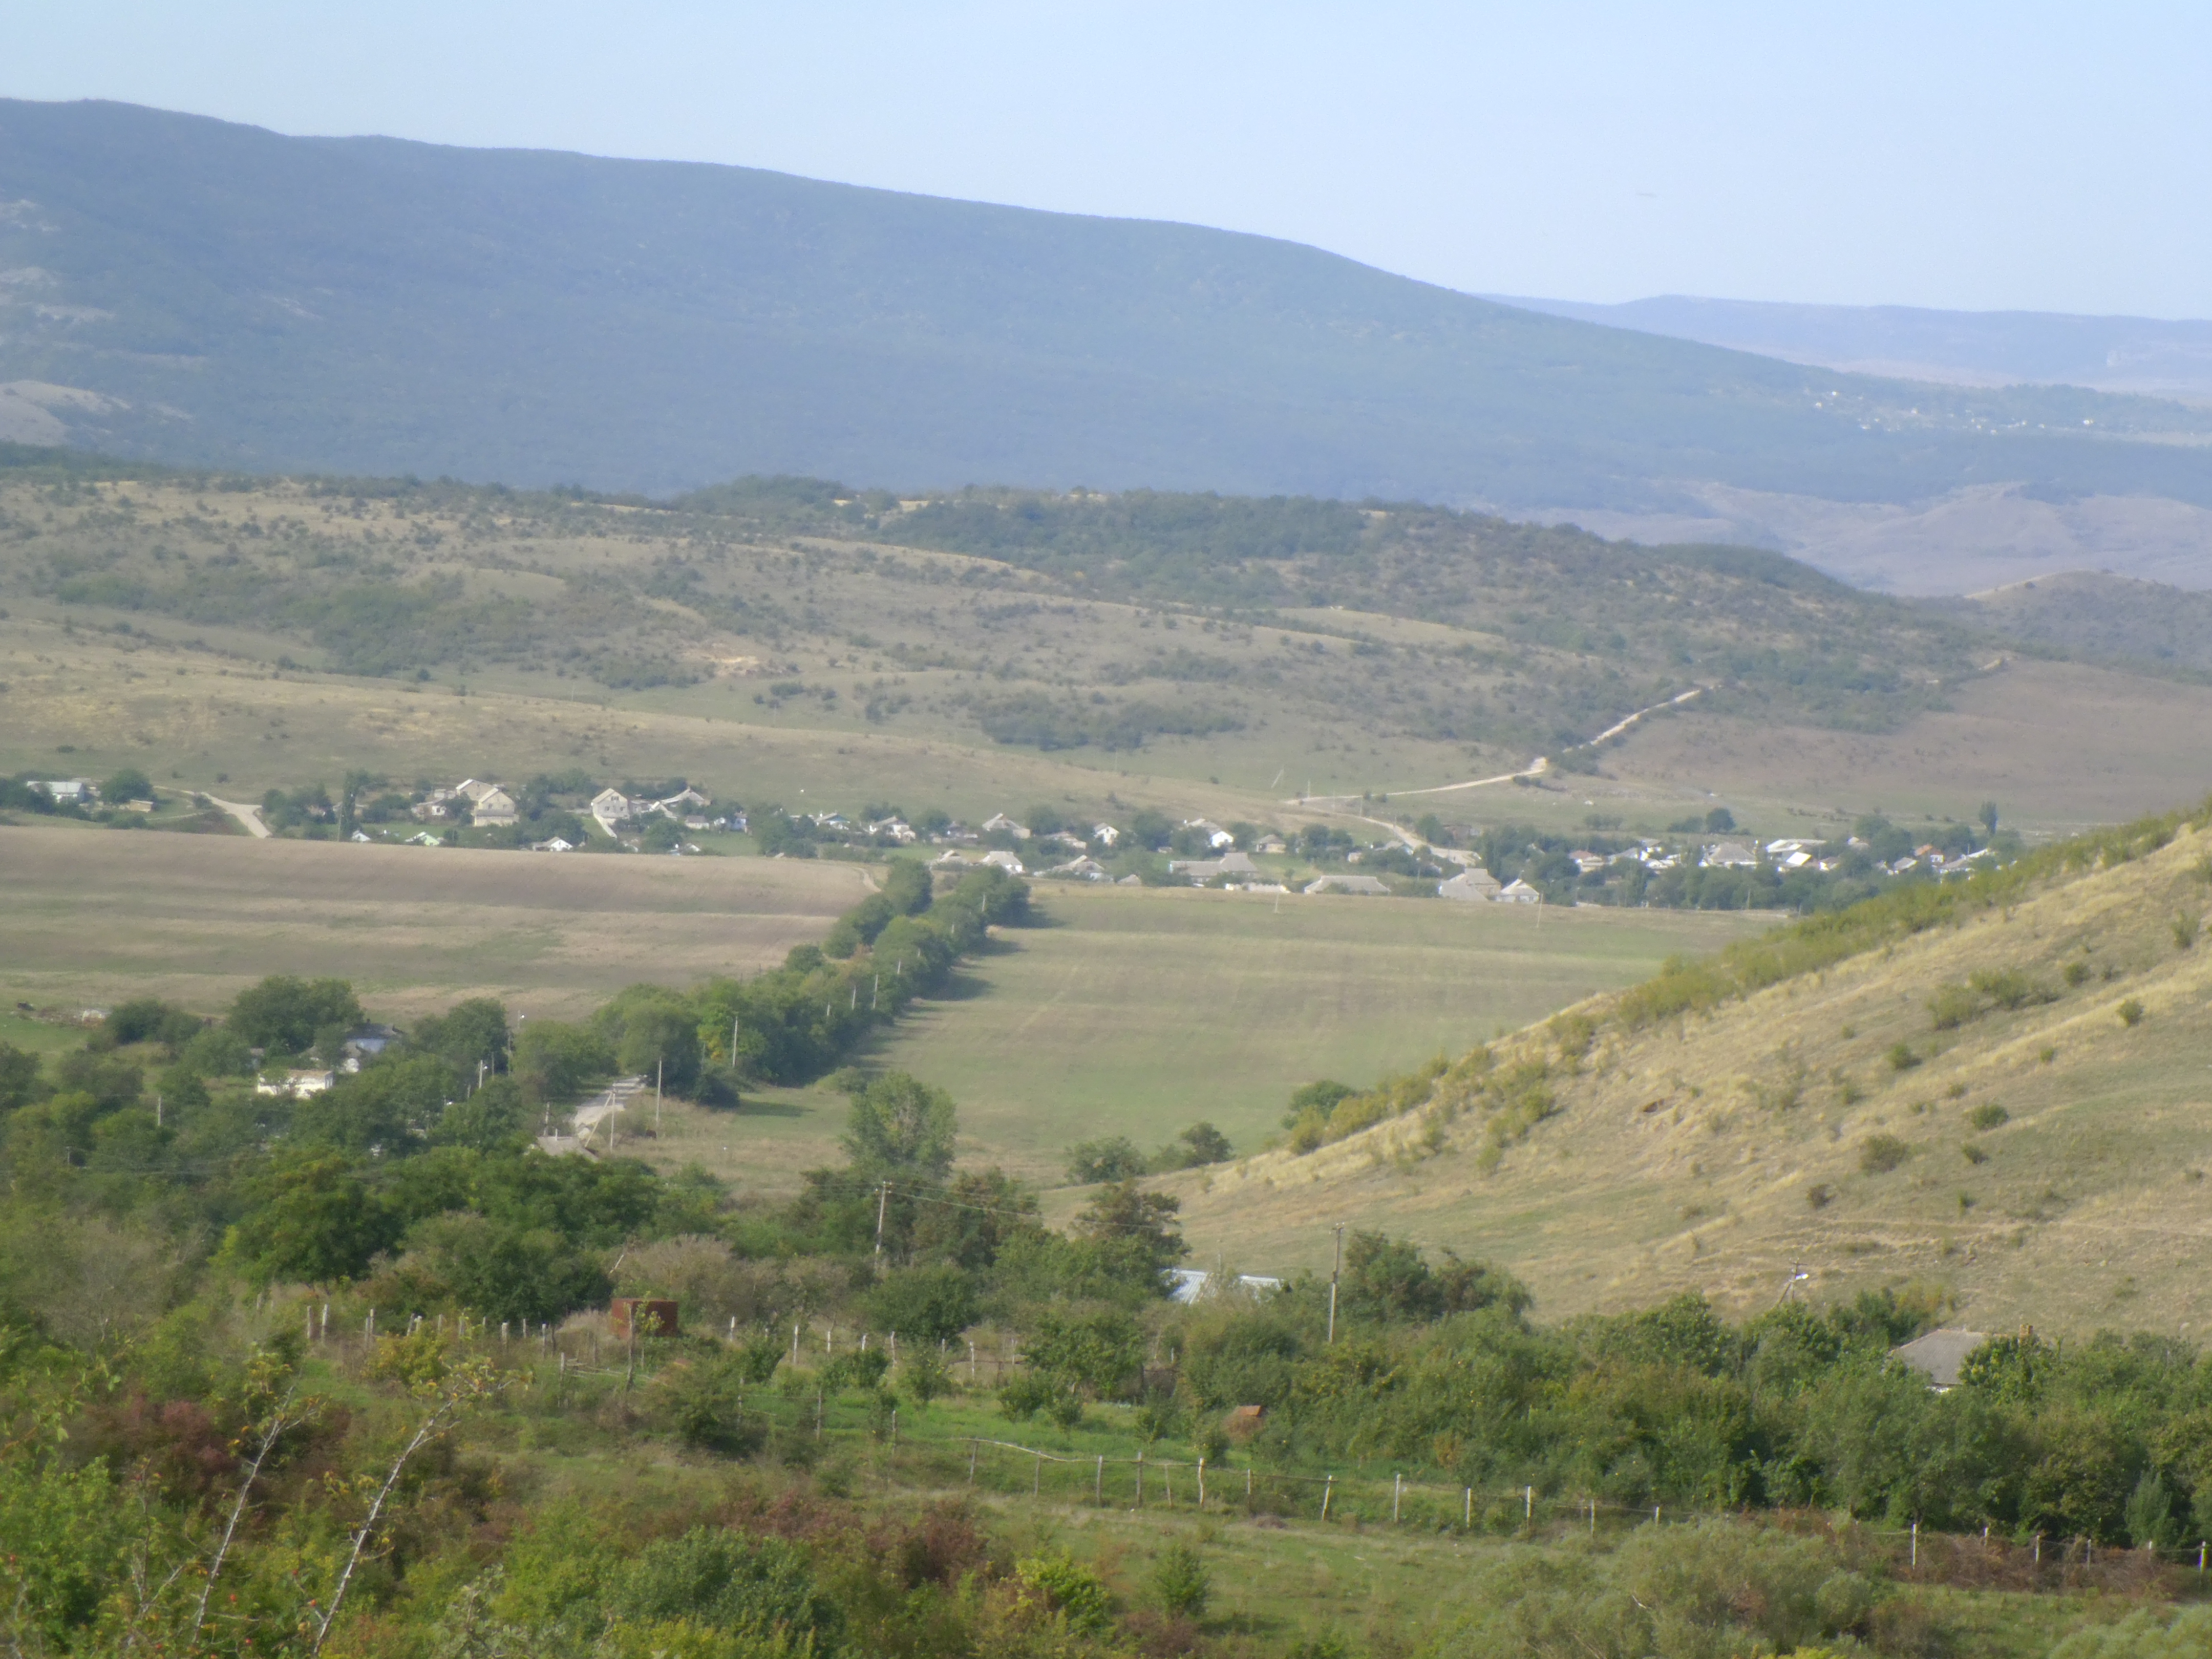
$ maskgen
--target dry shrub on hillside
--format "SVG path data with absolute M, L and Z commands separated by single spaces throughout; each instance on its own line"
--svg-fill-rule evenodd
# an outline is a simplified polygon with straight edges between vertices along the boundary
M 1893 1135 L 1877 1133 L 1861 1144 L 1860 1164 L 1863 1171 L 1870 1174 L 1887 1173 L 1898 1168 L 1911 1156 L 1911 1149 L 1906 1142 Z

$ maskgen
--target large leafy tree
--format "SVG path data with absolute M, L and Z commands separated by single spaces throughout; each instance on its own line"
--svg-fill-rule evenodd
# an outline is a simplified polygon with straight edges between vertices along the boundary
M 349 982 L 336 978 L 307 981 L 292 975 L 272 975 L 238 994 L 228 1020 L 231 1029 L 249 1043 L 295 1054 L 305 1052 L 315 1042 L 318 1032 L 333 1028 L 349 1029 L 364 1022 L 365 1015 Z
M 872 1179 L 920 1179 L 936 1183 L 948 1175 L 954 1158 L 957 1115 L 951 1096 L 903 1073 L 891 1073 L 874 1080 L 854 1097 L 843 1144 L 855 1171 Z

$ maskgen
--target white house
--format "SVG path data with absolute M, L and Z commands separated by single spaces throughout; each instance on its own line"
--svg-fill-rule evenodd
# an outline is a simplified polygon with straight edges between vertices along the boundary
M 637 807 L 633 800 L 615 788 L 603 788 L 590 802 L 588 809 L 591 814 L 605 826 L 626 821 L 635 815 Z
M 1184 821 L 1182 827 L 1198 830 L 1206 836 L 1210 846 L 1217 849 L 1233 847 L 1235 837 L 1227 829 L 1202 817 Z
M 1541 903 L 1542 896 L 1540 890 L 1522 879 L 1517 878 L 1499 890 L 1496 896 L 1498 902 L 1525 904 Z
M 1091 841 L 1111 850 L 1118 842 L 1121 833 L 1115 825 L 1101 823 L 1093 824 L 1091 834 Z
M 473 805 L 485 794 L 499 787 L 496 783 L 470 778 L 462 781 L 450 793 L 465 799 Z
M 1186 875 L 1194 883 L 1200 884 L 1221 876 L 1258 876 L 1261 872 L 1248 854 L 1231 851 L 1218 859 L 1192 860 L 1170 860 L 1169 873 Z
M 517 822 L 517 805 L 513 797 L 495 784 L 473 799 L 472 819 L 479 826 L 510 826 Z
M 1464 870 L 1461 874 L 1439 883 L 1437 890 L 1439 897 L 1466 902 L 1492 902 L 1498 898 L 1501 884 L 1484 867 L 1474 866 Z
M 574 845 L 561 836 L 556 836 L 545 841 L 532 844 L 529 850 L 552 853 L 565 853 L 574 849 Z
M 702 809 L 711 805 L 710 799 L 695 788 L 688 787 L 675 794 L 651 804 L 653 808 L 673 818 L 681 818 L 694 809 Z
M 1759 855 L 1748 843 L 1735 841 L 1723 841 L 1705 848 L 1699 861 L 1701 867 L 1745 868 L 1755 867 L 1759 861 Z
M 331 1087 L 335 1080 L 333 1072 L 293 1067 L 281 1079 L 264 1077 L 256 1083 L 256 1094 L 301 1098 L 318 1094 Z
M 96 787 L 89 779 L 76 779 L 47 781 L 39 785 L 40 788 L 57 803 L 83 805 L 96 799 L 99 794 Z
M 983 834 L 1004 832 L 1018 841 L 1030 839 L 1031 832 L 1027 827 L 1016 822 L 1001 812 L 987 820 L 981 827 Z
M 1390 890 L 1380 879 L 1370 876 L 1331 874 L 1323 876 L 1303 888 L 1304 894 L 1312 895 L 1332 891 L 1367 896 L 1388 896 Z
M 1963 1361 L 1989 1340 L 1984 1334 L 1954 1328 L 1938 1328 L 1890 1351 L 1891 1356 L 1924 1376 L 1931 1391 L 1941 1393 L 1958 1385 Z
M 1186 1306 L 1196 1303 L 1206 1291 L 1213 1276 L 1203 1269 L 1172 1268 L 1166 1270 L 1170 1300 Z M 1265 1294 L 1281 1291 L 1283 1280 L 1273 1277 L 1239 1273 L 1233 1282 L 1233 1291 L 1256 1299 Z
M 1095 860 L 1085 855 L 1045 870 L 1041 873 L 1048 878 L 1103 882 L 1112 880 L 1109 872 Z
M 1010 851 L 996 850 L 985 853 L 981 860 L 982 864 L 1001 869 L 1010 875 L 1019 876 L 1025 873 L 1024 867 L 1018 856 Z

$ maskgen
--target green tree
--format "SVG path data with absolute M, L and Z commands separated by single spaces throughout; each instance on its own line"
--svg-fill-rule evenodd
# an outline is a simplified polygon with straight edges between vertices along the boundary
M 408 1037 L 410 1047 L 442 1056 L 459 1071 L 473 1078 L 480 1064 L 494 1073 L 507 1069 L 510 1046 L 508 1017 L 502 1003 L 493 998 L 473 998 L 458 1004 L 443 1014 L 418 1022 Z
M 890 1073 L 874 1080 L 854 1098 L 843 1144 L 855 1171 L 872 1178 L 905 1178 L 939 1182 L 949 1172 L 955 1152 L 957 1114 L 951 1097 L 904 1073 Z
M 118 771 L 99 786 L 102 800 L 117 804 L 134 800 L 151 800 L 155 799 L 155 790 L 147 775 L 137 769 L 126 768 Z
M 1145 1173 L 1149 1163 L 1141 1150 L 1125 1135 L 1080 1142 L 1068 1150 L 1066 1170 L 1070 1181 L 1079 1185 L 1127 1181 Z
M 310 1155 L 279 1163 L 246 1184 L 248 1207 L 228 1240 L 228 1247 L 254 1279 L 327 1284 L 356 1279 L 366 1272 L 372 1259 L 398 1241 L 398 1218 L 353 1172 L 343 1158 Z
M 631 1010 L 623 1019 L 616 1061 L 619 1071 L 661 1080 L 666 1087 L 681 1092 L 690 1090 L 699 1076 L 701 1056 L 696 1019 L 688 1011 L 671 1002 L 657 1002 Z
M 0 1111 L 14 1111 L 36 1099 L 39 1083 L 40 1064 L 37 1056 L 0 1042 Z
M 978 1313 L 975 1287 L 969 1274 L 953 1265 L 915 1266 L 894 1269 L 868 1292 L 866 1304 L 871 1324 L 879 1330 L 896 1333 L 902 1338 L 925 1346 L 955 1338 L 975 1322 Z
M 605 1038 L 587 1028 L 549 1020 L 526 1024 L 514 1047 L 513 1072 L 526 1098 L 534 1103 L 568 1102 L 576 1097 L 588 1085 L 611 1073 L 617 1062 L 613 1048 Z
M 1210 1600 L 1211 1577 L 1197 1548 L 1187 1540 L 1177 1540 L 1162 1553 L 1154 1568 L 1153 1584 L 1164 1610 L 1172 1617 L 1202 1619 Z
M 334 978 L 307 981 L 293 975 L 270 975 L 238 994 L 228 1018 L 229 1028 L 247 1043 L 293 1054 L 307 1052 L 313 1043 L 319 1030 L 337 1026 L 349 1030 L 362 1024 L 366 1017 L 349 982 Z

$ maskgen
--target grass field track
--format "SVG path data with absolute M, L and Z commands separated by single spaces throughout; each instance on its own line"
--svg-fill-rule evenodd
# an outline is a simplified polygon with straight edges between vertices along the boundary
M 153 992 L 212 1013 L 244 984 L 272 971 L 350 977 L 377 1013 L 401 1018 L 476 994 L 501 995 L 517 1011 L 563 1016 L 585 1012 L 621 986 L 643 978 L 672 984 L 775 965 L 793 944 L 817 939 L 867 888 L 857 867 L 828 861 L 568 855 L 120 832 L 76 827 L 0 827 L 0 908 L 8 942 L 0 986 L 8 1000 L 101 1002 Z

